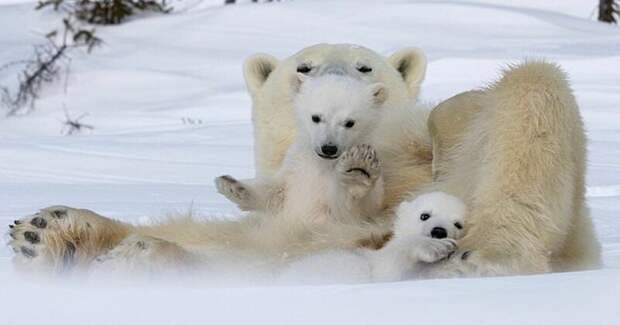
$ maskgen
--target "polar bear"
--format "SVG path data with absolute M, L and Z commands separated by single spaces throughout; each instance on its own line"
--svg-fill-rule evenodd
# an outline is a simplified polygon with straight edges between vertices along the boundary
M 581 117 L 566 76 L 556 65 L 539 61 L 531 61 L 508 67 L 500 79 L 486 88 L 457 95 L 440 104 L 430 112 L 415 108 L 417 95 L 426 70 L 426 60 L 421 50 L 406 48 L 386 58 L 369 49 L 349 44 L 319 44 L 307 48 L 282 61 L 263 53 L 249 58 L 244 65 L 244 75 L 252 100 L 257 174 L 268 176 L 276 173 L 289 146 L 295 139 L 293 104 L 294 91 L 289 79 L 299 72 L 314 77 L 327 74 L 346 75 L 371 83 L 382 82 L 390 96 L 384 103 L 384 114 L 376 132 L 381 135 L 371 144 L 382 161 L 385 215 L 408 196 L 431 191 L 443 191 L 461 198 L 470 209 L 477 212 L 466 217 L 467 233 L 459 243 L 460 251 L 428 273 L 430 277 L 526 274 L 596 268 L 601 264 L 600 249 L 585 202 L 585 137 Z M 13 238 L 10 244 L 16 252 L 14 261 L 28 269 L 50 269 L 54 271 L 89 265 L 95 257 L 116 247 L 129 237 L 141 236 L 140 247 L 153 243 L 153 247 L 165 246 L 171 260 L 180 251 L 236 248 L 266 250 L 275 255 L 285 255 L 291 252 L 302 254 L 308 249 L 334 248 L 341 244 L 317 240 L 322 234 L 311 239 L 287 227 L 280 230 L 280 239 L 285 238 L 286 245 L 257 246 L 245 239 L 249 237 L 268 239 L 272 233 L 262 233 L 257 218 L 202 222 L 186 218 L 179 218 L 149 226 L 136 226 L 112 220 L 88 210 L 54 206 L 19 219 L 10 231 Z M 389 220 L 377 229 L 354 227 L 337 229 L 343 242 L 381 248 L 389 238 Z
M 382 213 L 383 195 L 383 181 L 379 161 L 375 150 L 367 144 L 372 137 L 374 129 L 383 114 L 381 108 L 388 95 L 383 84 L 379 83 L 368 84 L 364 81 L 346 76 L 330 75 L 312 78 L 300 73 L 292 82 L 297 93 L 294 99 L 294 106 L 298 136 L 288 149 L 282 165 L 274 176 L 260 176 L 254 179 L 241 181 L 227 175 L 216 178 L 216 186 L 219 192 L 238 205 L 241 209 L 264 214 L 267 220 L 262 227 L 267 228 L 271 223 L 286 224 L 291 227 L 296 224 L 301 224 L 310 229 L 317 227 L 332 228 L 335 223 L 358 224 L 362 221 L 371 223 Z
M 363 248 L 344 250 L 330 250 L 303 257 L 284 268 L 278 280 L 282 283 L 324 284 L 331 283 L 355 283 L 397 281 L 422 277 L 427 268 L 434 263 L 447 257 L 456 251 L 456 240 L 460 239 L 463 233 L 464 218 L 467 210 L 462 200 L 443 192 L 430 192 L 419 196 L 412 200 L 402 202 L 396 210 L 392 239 L 382 248 L 378 250 Z
M 257 175 L 272 175 L 277 172 L 283 160 L 287 148 L 294 140 L 296 132 L 294 114 L 292 107 L 294 90 L 289 81 L 293 73 L 301 73 L 311 77 L 329 74 L 334 75 L 345 75 L 372 83 L 379 82 L 384 84 L 389 96 L 383 105 L 387 111 L 377 126 L 379 136 L 372 145 L 382 158 L 385 186 L 385 208 L 392 208 L 408 196 L 409 191 L 431 181 L 432 146 L 427 127 L 429 108 L 416 106 L 417 95 L 426 73 L 427 58 L 419 48 L 404 48 L 391 55 L 387 60 L 375 52 L 360 46 L 345 44 L 334 45 L 320 44 L 309 47 L 282 61 L 266 54 L 257 54 L 247 59 L 244 65 L 244 71 L 247 87 L 253 100 L 252 116 L 255 128 L 254 137 L 255 162 Z
M 585 201 L 585 169 L 586 143 L 581 116 L 566 75 L 557 65 L 539 60 L 529 61 L 509 66 L 502 72 L 502 77 L 485 88 L 459 94 L 436 106 L 428 116 L 400 114 L 398 107 L 403 103 L 413 109 L 424 73 L 426 61 L 421 51 L 416 49 L 404 49 L 387 58 L 382 58 L 370 50 L 345 44 L 320 44 L 304 49 L 291 57 L 280 61 L 268 55 L 257 55 L 246 62 L 245 73 L 254 106 L 256 161 L 260 173 L 268 174 L 280 164 L 282 153 L 295 136 L 295 130 L 290 125 L 290 104 L 282 93 L 289 90 L 279 82 L 284 76 L 297 70 L 313 75 L 337 72 L 383 82 L 393 96 L 382 124 L 378 128 L 386 141 L 382 144 L 373 144 L 382 158 L 385 184 L 385 207 L 388 211 L 408 196 L 433 191 L 444 191 L 463 199 L 476 214 L 467 217 L 466 222 L 472 224 L 467 234 L 458 244 L 462 251 L 429 273 L 431 277 L 527 274 L 598 268 L 601 264 L 600 248 Z M 420 125 L 420 120 L 428 121 L 426 125 Z

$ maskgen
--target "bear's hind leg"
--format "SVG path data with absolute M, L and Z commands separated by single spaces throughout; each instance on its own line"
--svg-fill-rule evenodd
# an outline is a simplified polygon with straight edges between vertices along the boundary
M 135 276 L 160 276 L 177 272 L 181 272 L 190 271 L 195 266 L 197 266 L 197 257 L 178 245 L 174 243 L 161 239 L 149 236 L 133 234 L 124 239 L 121 243 L 103 255 L 96 258 L 93 264 L 91 275 L 95 278 L 102 276 L 106 277 L 112 275 L 124 276 L 128 275 Z
M 132 226 L 101 216 L 89 210 L 77 209 L 61 206 L 53 206 L 41 210 L 33 215 L 17 220 L 10 227 L 9 234 L 11 238 L 9 245 L 15 253 L 13 260 L 16 266 L 22 271 L 41 271 L 49 273 L 59 273 L 71 270 L 75 267 L 88 267 L 94 258 L 108 251 L 124 239 L 132 230 Z

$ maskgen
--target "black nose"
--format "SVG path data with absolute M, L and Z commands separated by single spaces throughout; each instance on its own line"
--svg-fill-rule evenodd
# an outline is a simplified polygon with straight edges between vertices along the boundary
M 430 232 L 432 238 L 441 239 L 446 238 L 447 236 L 447 232 L 445 228 L 439 227 L 435 227 L 431 230 L 431 234 Z
M 323 145 L 321 148 L 322 153 L 327 156 L 332 156 L 336 155 L 338 151 L 338 147 L 334 145 Z

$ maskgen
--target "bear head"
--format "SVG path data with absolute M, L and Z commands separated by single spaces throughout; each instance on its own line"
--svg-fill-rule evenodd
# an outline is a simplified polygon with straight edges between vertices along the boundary
M 244 65 L 244 75 L 247 87 L 253 102 L 252 115 L 254 126 L 256 169 L 257 174 L 271 175 L 277 171 L 289 146 L 294 140 L 296 133 L 293 100 L 295 93 L 294 85 L 289 81 L 298 73 L 313 77 L 329 74 L 336 75 L 344 75 L 371 83 L 383 83 L 390 96 L 384 103 L 384 107 L 401 106 L 415 100 L 426 72 L 426 58 L 421 50 L 414 48 L 403 49 L 386 58 L 371 50 L 357 45 L 341 44 L 318 44 L 304 49 L 284 60 L 279 60 L 269 54 L 256 54 L 247 59 Z

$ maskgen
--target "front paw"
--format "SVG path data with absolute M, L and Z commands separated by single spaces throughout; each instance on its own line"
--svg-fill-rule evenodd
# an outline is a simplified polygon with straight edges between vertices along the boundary
M 431 238 L 425 238 L 419 245 L 415 250 L 416 256 L 419 261 L 427 263 L 434 263 L 438 261 L 442 260 L 450 256 L 456 251 L 457 247 L 456 241 L 450 238 L 439 239 Z
M 340 158 L 337 165 L 337 169 L 341 180 L 346 184 L 360 185 L 369 187 L 377 180 L 380 175 L 380 164 L 375 150 L 369 145 L 362 144 L 353 147 L 344 153 Z
M 434 264 L 429 268 L 426 271 L 422 277 L 427 278 L 444 278 L 467 277 L 476 277 L 486 275 L 500 275 L 500 271 L 497 265 L 488 261 L 483 258 L 476 251 L 464 250 L 459 250 L 450 255 L 448 258 L 439 263 Z
M 251 196 L 249 191 L 244 184 L 240 182 L 231 176 L 227 175 L 223 175 L 215 179 L 215 184 L 217 189 L 219 193 L 223 195 L 231 201 L 237 204 L 241 209 L 245 209 L 249 208 Z

